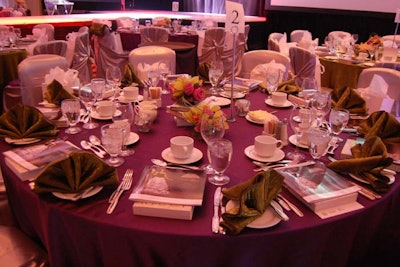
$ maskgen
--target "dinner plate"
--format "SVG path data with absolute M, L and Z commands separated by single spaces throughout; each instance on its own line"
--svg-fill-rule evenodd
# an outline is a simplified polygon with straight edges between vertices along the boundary
M 130 134 L 126 143 L 124 144 L 126 145 L 130 145 L 135 143 L 140 139 L 138 134 L 133 132 L 130 132 Z
M 211 106 L 225 106 L 230 104 L 231 102 L 231 100 L 227 98 L 223 97 L 221 97 L 211 96 L 211 97 L 204 99 L 203 102 L 204 103 Z
M 366 184 L 370 184 L 369 181 L 366 180 L 359 176 L 355 174 L 349 173 L 349 176 L 354 179 L 362 183 Z M 389 183 L 387 184 L 393 184 L 395 180 L 395 176 L 394 174 L 383 171 L 384 172 L 386 173 L 384 175 L 388 177 L 389 179 Z
M 179 164 L 190 164 L 196 162 L 201 159 L 203 155 L 201 151 L 199 149 L 195 148 L 193 148 L 193 152 L 191 156 L 189 158 L 185 159 L 178 159 L 174 157 L 170 149 L 170 146 L 162 151 L 161 155 L 163 159 L 169 162 Z
M 305 144 L 303 144 L 301 143 L 297 144 L 296 135 L 294 134 L 292 135 L 288 138 L 290 143 L 301 148 L 309 149 L 307 148 L 309 147 Z
M 262 215 L 247 225 L 248 228 L 260 229 L 267 228 L 274 226 L 280 222 L 281 220 L 276 214 L 272 207 L 268 206 L 267 208 Z M 239 201 L 229 200 L 226 205 L 226 210 L 228 211 L 231 209 L 239 206 Z M 278 205 L 276 205 L 278 208 L 282 210 L 282 208 Z
M 7 137 L 5 137 L 5 142 L 9 143 L 7 144 L 19 145 L 23 145 L 35 143 L 41 141 L 41 139 L 39 138 L 27 138 L 15 139 Z
M 103 186 L 95 186 L 89 188 L 82 193 L 68 193 L 52 192 L 53 195 L 61 199 L 69 200 L 74 201 L 78 201 L 76 200 L 87 198 L 92 196 L 96 194 L 102 190 Z
M 118 97 L 118 100 L 123 103 L 139 102 L 143 100 L 143 96 L 142 95 L 138 95 L 138 97 L 133 99 L 134 98 L 130 99 L 132 98 L 126 98 L 126 97 L 122 95 Z
M 242 98 L 246 95 L 244 93 L 240 92 L 238 92 L 234 91 L 233 94 L 233 98 L 235 99 Z M 220 92 L 219 95 L 226 98 L 230 99 L 231 97 L 231 92 L 229 91 L 222 91 L 224 92 Z
M 288 107 L 292 106 L 292 103 L 288 100 L 286 100 L 283 104 L 279 104 L 279 105 L 275 103 L 274 104 L 271 98 L 269 98 L 265 100 L 265 103 L 270 106 L 275 107 Z
M 244 117 L 249 121 L 253 123 L 260 124 L 262 124 L 263 126 L 264 122 L 259 120 L 255 120 L 250 116 L 248 114 Z
M 277 149 L 275 154 L 269 157 L 262 157 L 256 154 L 256 153 L 254 149 L 254 145 L 249 145 L 251 146 L 246 147 L 244 151 L 245 155 L 249 157 L 251 159 L 256 160 L 262 162 L 275 162 L 281 160 L 285 157 L 285 154 L 283 150 L 279 149 Z
M 91 117 L 98 120 L 111 120 L 112 118 L 112 116 L 100 116 L 100 115 L 96 110 L 92 110 L 91 113 Z M 117 110 L 116 112 L 116 116 L 120 115 L 121 113 L 121 111 Z

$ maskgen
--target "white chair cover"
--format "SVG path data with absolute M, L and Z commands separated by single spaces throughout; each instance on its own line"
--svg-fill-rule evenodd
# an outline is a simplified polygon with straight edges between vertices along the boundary
M 58 55 L 42 54 L 44 55 L 37 55 L 29 57 L 23 60 L 18 66 L 18 74 L 20 81 L 21 91 L 21 95 L 22 103 L 26 105 L 36 106 L 38 103 L 43 101 L 42 83 L 44 83 L 44 79 L 45 75 L 49 73 L 50 69 L 57 67 L 57 66 L 64 70 L 68 70 L 68 64 L 66 58 Z
M 38 24 L 33 27 L 32 31 L 34 31 L 36 29 L 45 29 L 46 31 L 47 40 L 50 41 L 54 40 L 55 39 L 54 36 L 55 29 L 53 25 L 51 24 L 44 23 L 42 24 Z
M 79 73 L 79 78 L 82 83 L 89 83 L 92 77 L 92 63 L 91 53 L 92 55 L 90 40 L 89 35 L 89 31 L 82 29 L 81 31 L 76 33 L 71 41 L 73 41 L 73 53 L 70 64 L 69 66 L 73 69 L 77 70 Z
M 169 48 L 160 46 L 155 46 L 149 45 L 147 46 L 143 46 L 132 50 L 129 54 L 129 63 L 131 64 L 135 71 L 136 76 L 141 80 L 148 80 L 147 73 L 146 65 L 153 65 L 161 61 L 166 61 L 170 62 L 171 70 L 171 74 L 175 74 L 176 68 L 176 56 L 175 51 Z
M 312 39 L 312 35 L 309 31 L 305 30 L 297 29 L 299 30 L 293 30 L 290 34 L 290 41 L 293 42 L 299 43 L 299 42 L 305 35 L 309 35 L 310 39 Z
M 167 42 L 169 37 L 169 33 L 167 29 L 160 27 L 150 26 L 146 26 L 148 27 L 141 27 L 140 30 L 141 43 L 143 44 L 147 43 L 156 42 Z
M 293 75 L 295 76 L 297 86 L 301 85 L 303 79 L 307 77 L 311 78 L 315 78 L 320 88 L 320 74 L 316 76 L 317 63 L 318 59 L 316 55 L 305 49 L 297 47 L 289 47 L 289 56 Z
M 397 47 L 400 47 L 400 35 L 386 35 L 381 37 L 384 42 L 387 41 L 392 42 L 394 41 L 396 43 Z
M 204 33 L 204 40 L 202 40 L 202 44 L 198 44 L 201 49 L 201 54 L 199 54 L 199 64 L 205 63 L 205 62 L 209 63 L 213 61 L 217 55 L 222 57 L 222 53 L 224 49 L 224 45 L 226 33 L 224 28 L 214 27 L 216 28 L 208 28 Z
M 342 39 L 351 38 L 351 33 L 344 31 L 332 31 L 328 33 L 328 37 L 330 37 Z
M 33 48 L 33 55 L 44 54 L 52 54 L 59 55 L 65 57 L 66 57 L 67 49 L 67 42 L 63 40 L 52 40 L 54 41 L 50 41 L 42 43 L 36 44 Z

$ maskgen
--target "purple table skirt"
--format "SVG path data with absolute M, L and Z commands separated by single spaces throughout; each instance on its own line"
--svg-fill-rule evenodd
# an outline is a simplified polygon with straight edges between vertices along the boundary
M 113 214 L 107 216 L 108 197 L 115 188 L 105 188 L 95 196 L 75 202 L 61 200 L 50 194 L 40 196 L 32 192 L 27 184 L 19 180 L 4 163 L 3 156 L 1 162 L 11 207 L 18 223 L 22 230 L 47 248 L 52 266 L 174 266 L 250 266 L 255 267 L 278 266 L 395 266 L 398 262 L 397 253 L 400 248 L 400 183 L 397 179 L 390 191 L 379 200 L 371 201 L 359 196 L 358 201 L 364 205 L 364 209 L 322 220 L 298 201 L 284 189 L 282 193 L 302 209 L 306 217 L 300 218 L 292 212 L 288 212 L 290 220 L 266 229 L 245 229 L 239 236 L 217 235 L 211 233 L 211 219 L 213 212 L 213 194 L 216 187 L 207 182 L 203 205 L 195 208 L 193 220 L 189 221 L 150 217 L 133 215 L 128 192 L 123 194 L 120 201 Z M 135 169 L 134 182 L 138 179 L 145 165 L 151 165 L 150 158 L 160 158 L 161 151 L 169 146 L 169 138 L 178 135 L 195 136 L 192 127 L 177 127 L 172 116 L 165 112 L 165 104 L 171 104 L 170 95 L 163 95 L 163 108 L 159 109 L 158 117 L 149 133 L 139 133 L 141 139 L 131 147 L 137 152 L 132 156 L 125 158 L 126 163 L 117 169 L 121 179 L 127 167 Z M 246 180 L 254 175 L 252 162 L 244 153 L 244 149 L 253 143 L 254 137 L 262 132 L 262 126 L 249 122 L 243 117 L 236 117 L 236 122 L 229 124 L 230 128 L 224 137 L 233 141 L 234 149 L 231 165 L 225 173 L 231 177 L 231 182 L 226 186 L 231 186 Z M 262 109 L 270 111 L 274 109 L 264 103 L 265 95 L 260 92 L 251 92 L 251 110 Z M 68 136 L 68 140 L 75 143 L 91 134 L 99 135 L 99 129 L 85 130 L 78 136 Z M 206 155 L 206 143 L 197 138 L 194 145 Z M 289 117 L 290 108 L 278 109 L 277 116 L 281 118 Z M 13 148 L 2 140 L 0 144 L 2 151 Z M 283 149 L 287 153 L 295 148 L 290 144 Z M 196 165 L 207 163 L 207 158 L 203 157 Z M 230 115 L 230 107 L 224 107 L 226 114 Z M 337 157 L 343 144 L 336 151 Z M 63 129 L 59 136 L 65 136 Z M 138 132 L 133 125 L 131 130 Z M 302 150 L 304 154 L 308 155 L 308 151 Z

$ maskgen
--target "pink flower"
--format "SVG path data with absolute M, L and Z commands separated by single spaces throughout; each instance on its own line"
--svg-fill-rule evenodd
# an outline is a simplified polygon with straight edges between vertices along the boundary
M 196 89 L 195 89 L 193 93 L 193 97 L 195 101 L 200 101 L 204 99 L 205 97 L 205 93 L 203 89 L 199 88 L 198 88 Z
M 187 95 L 192 95 L 194 91 L 194 85 L 191 83 L 188 82 L 184 84 L 184 94 Z

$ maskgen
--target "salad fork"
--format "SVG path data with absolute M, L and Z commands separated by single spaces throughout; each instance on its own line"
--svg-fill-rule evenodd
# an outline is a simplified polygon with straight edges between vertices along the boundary
M 134 174 L 133 170 L 129 169 L 128 169 L 125 174 L 122 181 L 118 187 L 116 191 L 114 191 L 109 200 L 110 204 L 107 210 L 107 214 L 111 214 L 115 208 L 118 203 L 119 199 L 123 192 L 129 190 L 131 186 L 133 178 L 133 174 Z

